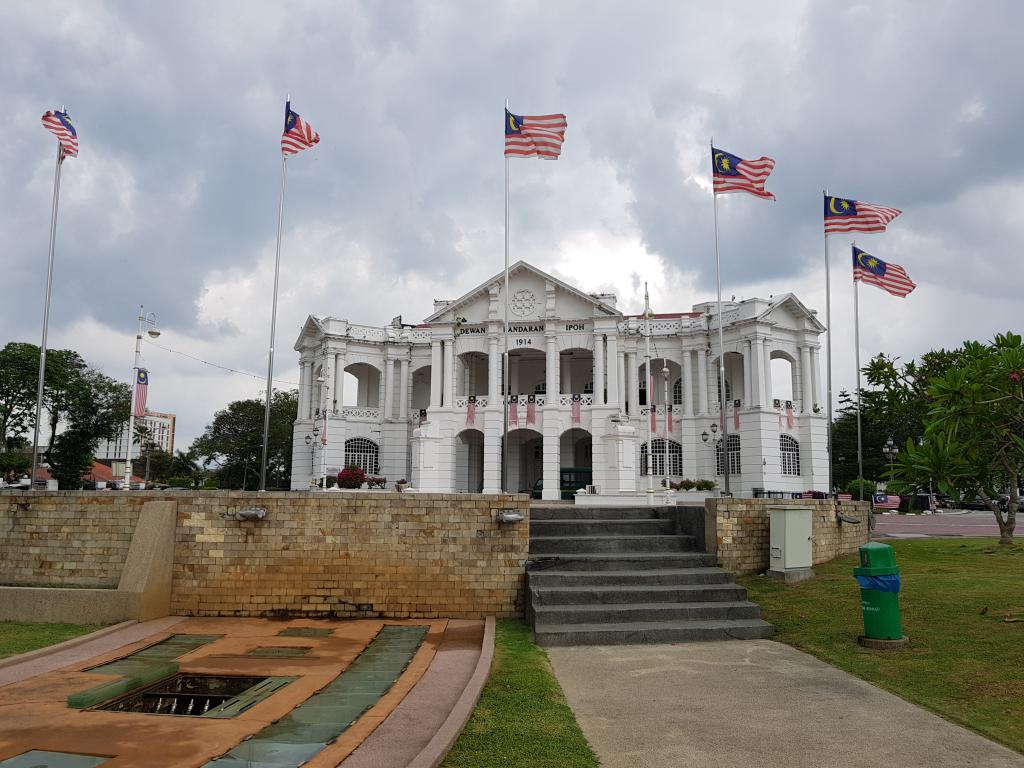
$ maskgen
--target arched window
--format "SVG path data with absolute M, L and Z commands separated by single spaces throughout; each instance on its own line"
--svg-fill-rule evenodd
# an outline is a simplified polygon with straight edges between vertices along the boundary
M 801 474 L 800 467 L 800 460 L 799 445 L 798 441 L 789 435 L 784 434 L 779 437 L 780 445 L 780 449 L 781 471 L 783 475 L 789 475 L 798 476 Z
M 729 434 L 728 439 L 729 471 L 730 475 L 739 475 L 741 471 L 740 451 L 741 453 L 740 436 L 735 434 Z M 716 444 L 716 475 L 724 475 L 724 464 L 722 442 L 720 437 Z
M 682 448 L 680 443 L 673 440 L 668 440 L 668 458 L 669 476 L 679 476 L 683 475 L 682 466 Z M 665 476 L 665 439 L 654 439 L 652 443 L 653 475 L 658 476 Z M 642 443 L 641 448 L 641 475 L 648 475 L 648 443 Z
M 344 467 L 357 466 L 369 475 L 375 475 L 379 473 L 379 448 L 377 444 L 365 438 L 351 438 L 345 441 L 344 462 Z
M 674 405 L 681 405 L 683 401 L 682 396 L 682 379 L 677 379 L 673 385 L 672 392 L 672 401 Z

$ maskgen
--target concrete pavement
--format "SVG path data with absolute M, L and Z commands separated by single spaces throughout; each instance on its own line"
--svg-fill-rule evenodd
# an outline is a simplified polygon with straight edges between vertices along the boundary
M 1024 757 L 786 645 L 766 640 L 669 645 L 564 647 L 547 650 L 555 672 L 584 733 L 605 768 L 684 768 L 920 768 L 1024 768 Z
M 999 529 L 991 511 L 965 511 L 927 515 L 900 515 L 878 514 L 875 519 L 876 527 L 873 533 L 874 538 L 885 538 L 968 537 L 999 537 Z

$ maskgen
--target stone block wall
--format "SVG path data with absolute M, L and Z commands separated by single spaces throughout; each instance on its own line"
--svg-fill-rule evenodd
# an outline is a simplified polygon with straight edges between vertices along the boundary
M 35 494 L 7 492 L 0 496 L 0 585 L 117 588 L 142 504 L 124 494 L 59 491 Z
M 171 605 L 172 614 L 254 616 L 269 615 L 427 617 L 471 618 L 492 614 L 501 617 L 522 616 L 524 569 L 528 551 L 528 500 L 526 496 L 420 494 L 416 493 L 268 493 L 217 492 L 192 495 L 179 501 Z M 265 520 L 240 523 L 232 515 L 245 505 L 266 508 Z M 494 520 L 495 510 L 513 507 L 524 514 L 525 522 L 503 526 Z
M 812 562 L 816 564 L 829 561 L 840 555 L 856 552 L 858 547 L 869 540 L 868 518 L 870 513 L 870 502 L 835 502 L 828 500 L 815 500 L 729 499 L 707 499 L 705 525 L 705 545 L 708 552 L 717 552 L 719 561 L 723 567 L 738 573 L 757 573 L 767 570 L 769 563 L 769 546 L 770 534 L 768 508 L 775 506 L 810 506 L 812 510 Z M 840 523 L 836 518 L 836 509 L 843 515 L 860 519 L 860 524 Z

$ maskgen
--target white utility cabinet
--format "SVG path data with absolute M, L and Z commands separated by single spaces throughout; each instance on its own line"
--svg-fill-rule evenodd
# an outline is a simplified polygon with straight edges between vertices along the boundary
M 800 580 L 812 576 L 812 509 L 806 506 L 773 506 L 768 509 L 770 525 L 769 575 L 783 578 L 787 581 Z

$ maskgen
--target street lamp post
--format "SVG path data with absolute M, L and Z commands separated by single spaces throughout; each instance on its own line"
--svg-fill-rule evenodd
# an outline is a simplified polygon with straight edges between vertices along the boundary
M 899 452 L 899 448 L 894 443 L 892 437 L 889 437 L 882 449 L 883 454 L 887 456 L 889 463 L 890 472 L 889 473 L 889 480 L 893 480 L 894 470 L 894 461 Z
M 668 398 L 669 389 L 668 384 L 670 373 L 667 363 L 663 360 L 663 367 L 661 372 L 663 377 L 664 389 L 663 387 L 666 412 L 665 417 L 665 437 L 663 441 L 664 449 L 664 467 L 665 487 L 666 493 L 671 490 L 670 479 L 669 454 L 669 449 L 668 442 L 669 438 L 668 423 L 668 416 L 671 405 Z
M 152 338 L 160 337 L 160 332 L 156 326 L 156 315 L 152 312 L 146 313 L 143 305 L 140 304 L 138 319 L 138 328 L 135 343 L 131 397 L 128 427 L 126 437 L 126 461 L 123 481 L 125 490 L 130 490 L 132 469 L 131 451 L 136 405 L 141 353 L 141 343 L 144 327 L 149 326 L 146 332 Z
M 718 427 L 717 423 L 713 422 L 710 425 L 711 435 L 709 435 L 708 431 L 704 430 L 701 435 L 702 442 L 707 445 L 710 439 L 711 440 L 718 431 Z M 717 467 L 715 467 L 714 472 L 715 476 L 717 476 Z M 717 464 L 717 455 L 715 461 Z
M 309 483 L 311 488 L 315 487 L 319 484 L 319 479 L 316 472 L 316 463 L 315 459 L 318 440 L 317 439 L 320 433 L 320 429 L 318 425 L 314 424 L 311 432 L 306 435 L 304 439 L 305 444 L 310 447 L 311 453 L 311 475 Z

